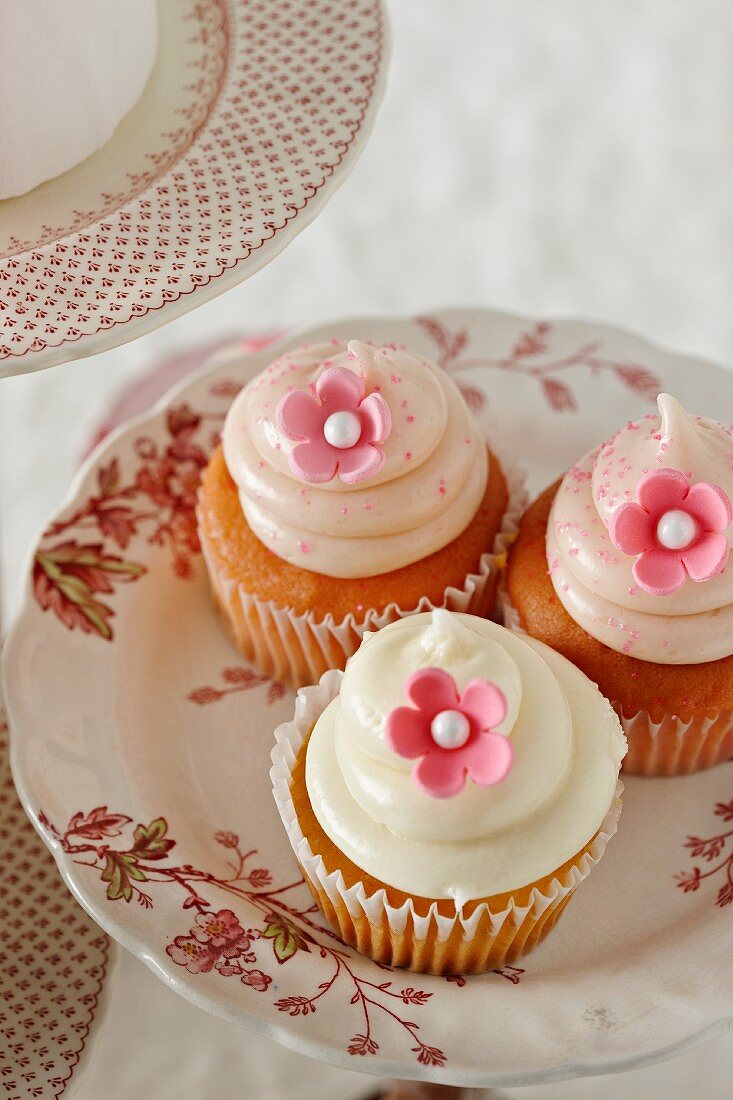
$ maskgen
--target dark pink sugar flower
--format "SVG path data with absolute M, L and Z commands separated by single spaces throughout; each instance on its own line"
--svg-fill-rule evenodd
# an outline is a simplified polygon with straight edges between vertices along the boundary
M 320 374 L 313 389 L 294 391 L 284 395 L 277 408 L 276 419 L 280 432 L 296 444 L 289 456 L 290 467 L 297 476 L 311 483 L 328 482 L 338 475 L 343 482 L 354 484 L 377 474 L 384 465 L 385 455 L 381 446 L 389 436 L 392 424 L 389 407 L 382 394 L 374 392 L 366 396 L 364 379 L 345 367 L 329 367 Z
M 684 473 L 674 469 L 660 469 L 643 475 L 636 488 L 637 502 L 625 502 L 612 513 L 608 531 L 613 545 L 625 554 L 634 555 L 633 575 L 640 588 L 655 595 L 669 595 L 681 588 L 687 577 L 697 582 L 707 581 L 725 568 L 730 552 L 725 532 L 733 520 L 733 512 L 728 495 L 718 485 L 701 482 L 691 485 Z
M 412 775 L 423 792 L 435 798 L 447 798 L 457 795 L 464 788 L 466 773 L 475 782 L 484 786 L 495 785 L 505 778 L 511 767 L 513 752 L 509 739 L 491 731 L 505 719 L 507 711 L 506 699 L 499 688 L 488 680 L 476 679 L 469 681 L 460 697 L 453 676 L 439 668 L 425 668 L 414 673 L 405 681 L 405 691 L 413 706 L 396 707 L 388 716 L 386 724 L 386 743 L 400 756 L 419 760 Z

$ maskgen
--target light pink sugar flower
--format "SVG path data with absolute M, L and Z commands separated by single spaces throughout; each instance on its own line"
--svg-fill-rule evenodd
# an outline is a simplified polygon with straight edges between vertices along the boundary
M 692 485 L 682 471 L 667 468 L 649 472 L 639 480 L 636 491 L 637 502 L 625 502 L 612 513 L 608 531 L 613 545 L 625 554 L 637 556 L 633 568 L 634 579 L 640 588 L 655 595 L 669 595 L 681 588 L 687 577 L 698 583 L 712 578 L 725 568 L 729 555 L 728 539 L 724 533 L 732 522 L 733 513 L 728 495 L 718 485 L 701 482 Z
M 414 673 L 405 681 L 405 691 L 413 706 L 396 707 L 388 716 L 386 724 L 387 744 L 401 757 L 419 760 L 413 771 L 413 778 L 425 794 L 437 798 L 447 798 L 457 795 L 464 787 L 466 775 L 479 785 L 490 786 L 503 781 L 510 769 L 514 752 L 508 738 L 491 731 L 506 717 L 507 707 L 505 696 L 497 686 L 487 680 L 477 679 L 469 681 L 460 697 L 453 676 L 439 668 L 425 668 Z
M 384 466 L 385 456 L 381 446 L 391 433 L 392 421 L 388 404 L 380 393 L 373 392 L 366 396 L 364 379 L 345 367 L 331 367 L 322 371 L 313 388 L 291 392 L 283 395 L 276 412 L 277 425 L 284 436 L 297 444 L 289 454 L 289 463 L 296 476 L 314 484 L 332 480 L 337 475 L 344 483 L 356 483 L 376 475 Z

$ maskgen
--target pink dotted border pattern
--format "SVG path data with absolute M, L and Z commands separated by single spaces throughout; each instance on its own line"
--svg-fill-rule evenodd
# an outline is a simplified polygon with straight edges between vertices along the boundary
M 49 1100 L 63 1096 L 88 1042 L 91 1027 L 99 1011 L 99 1000 L 109 967 L 110 941 L 84 912 L 62 882 L 53 859 L 23 811 L 13 785 L 8 762 L 8 725 L 0 704 L 0 856 L 3 868 L 0 877 L 0 925 L 3 930 L 2 965 L 0 969 L 0 1087 L 4 1100 Z

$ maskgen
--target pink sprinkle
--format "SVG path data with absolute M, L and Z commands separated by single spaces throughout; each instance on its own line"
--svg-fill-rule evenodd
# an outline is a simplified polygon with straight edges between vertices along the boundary
M 405 453 L 405 459 L 409 462 L 412 458 L 412 453 L 408 451 L 408 452 Z
M 407 400 L 403 400 L 402 403 L 402 408 L 405 409 L 407 408 L 409 403 L 408 402 Z
M 298 547 L 300 551 L 304 554 L 308 554 L 310 551 L 310 546 L 301 539 L 298 543 Z
M 373 508 L 373 504 L 370 502 L 365 502 L 363 505 L 363 509 L 366 510 L 370 510 Z
M 406 423 L 410 424 L 414 422 L 415 418 L 413 415 L 408 415 L 406 419 Z
M 393 373 L 390 377 L 391 381 L 396 384 L 401 384 L 402 380 L 401 376 L 397 376 L 399 375 Z
M 265 464 L 264 461 L 260 460 L 258 463 L 258 467 L 261 468 L 263 468 Z
M 345 516 L 349 514 L 349 508 L 345 506 L 344 506 L 340 508 L 340 513 Z

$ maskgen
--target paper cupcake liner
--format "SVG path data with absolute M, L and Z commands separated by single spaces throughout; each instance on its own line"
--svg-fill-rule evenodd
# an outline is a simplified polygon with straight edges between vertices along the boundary
M 711 716 L 695 717 L 687 721 L 672 715 L 665 716 L 661 721 L 654 721 L 647 711 L 641 709 L 629 717 L 625 716 L 620 704 L 613 703 L 628 739 L 628 752 L 622 767 L 626 773 L 650 776 L 667 776 L 688 774 L 709 768 L 733 758 L 733 712 L 726 710 Z
M 670 776 L 687 774 L 706 769 L 733 758 L 733 712 L 729 710 L 685 720 L 675 715 L 667 715 L 660 721 L 655 721 L 647 710 L 639 709 L 627 716 L 620 701 L 610 700 L 627 735 L 628 751 L 621 766 L 624 773 L 651 776 Z M 518 613 L 509 598 L 505 583 L 500 583 L 499 598 L 504 625 L 516 633 L 525 633 Z
M 516 894 L 527 899 L 522 905 L 506 894 L 482 902 L 466 915 L 462 911 L 449 916 L 440 913 L 434 901 L 425 912 L 419 912 L 411 898 L 398 908 L 390 903 L 384 888 L 369 894 L 362 882 L 348 887 L 340 870 L 329 871 L 320 855 L 316 855 L 303 834 L 291 794 L 292 773 L 301 747 L 328 703 L 338 694 L 343 673 L 331 669 L 317 685 L 299 690 L 293 720 L 277 728 L 271 773 L 274 798 L 305 880 L 325 917 L 344 941 L 379 963 L 432 974 L 467 974 L 484 972 L 511 963 L 533 948 L 553 927 L 573 893 L 602 856 L 607 844 L 617 829 L 623 786 L 619 780 L 612 804 L 594 838 L 562 870 L 541 880 L 528 894 L 526 887 Z
M 509 547 L 516 537 L 519 521 L 527 505 L 524 474 L 498 455 L 508 486 L 507 509 L 491 550 L 482 555 L 476 571 L 467 575 L 461 587 L 450 586 L 445 589 L 442 602 L 438 606 L 424 596 L 415 607 L 402 608 L 394 602 L 380 612 L 370 608 L 360 619 L 350 613 L 339 623 L 330 614 L 320 620 L 312 612 L 298 613 L 248 592 L 243 585 L 224 574 L 207 542 L 203 525 L 199 519 L 199 535 L 214 598 L 238 648 L 263 672 L 297 687 L 316 683 L 326 670 L 342 667 L 359 646 L 365 632 L 378 630 L 398 619 L 439 607 L 488 618 L 494 611 L 498 578 L 505 564 Z

